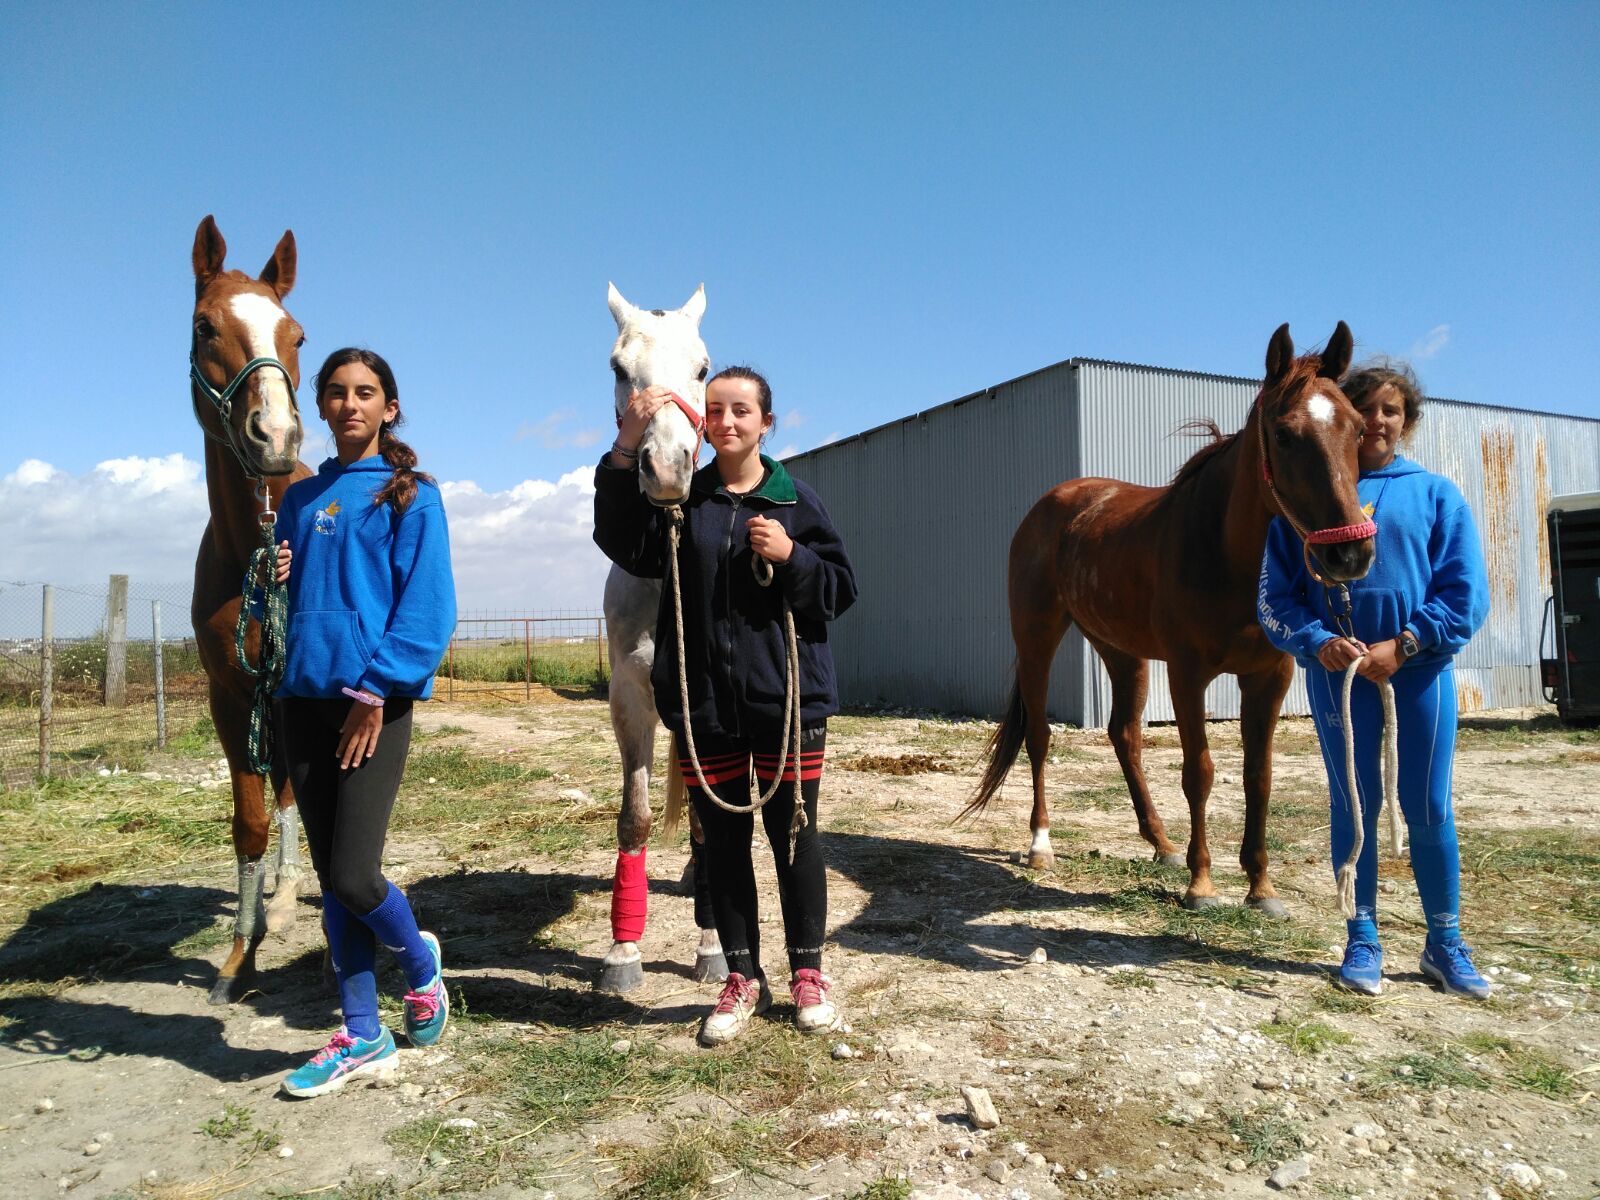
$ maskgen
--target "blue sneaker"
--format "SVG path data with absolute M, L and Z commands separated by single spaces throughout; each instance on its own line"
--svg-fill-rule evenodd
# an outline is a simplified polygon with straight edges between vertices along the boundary
M 1365 941 L 1348 942 L 1337 978 L 1337 985 L 1353 992 L 1374 996 L 1381 994 L 1382 986 L 1382 949 L 1377 943 Z
M 1489 998 L 1492 990 L 1491 984 L 1479 973 L 1472 962 L 1470 949 L 1463 943 L 1436 944 L 1429 940 L 1426 944 L 1419 963 L 1422 973 L 1435 981 L 1449 994 L 1480 1000 Z
M 435 981 L 426 989 L 408 992 L 403 1000 L 405 1031 L 413 1047 L 431 1047 L 440 1040 L 448 1021 L 449 1006 L 448 993 L 442 978 L 442 950 L 437 935 L 424 931 L 420 935 L 431 951 L 435 962 Z
M 342 1027 L 321 1050 L 305 1065 L 288 1075 L 282 1082 L 282 1088 L 288 1095 L 301 1098 L 315 1097 L 340 1089 L 349 1078 L 366 1075 L 382 1077 L 394 1074 L 399 1064 L 397 1048 L 390 1032 L 385 1027 L 378 1038 L 369 1040 L 352 1038 Z

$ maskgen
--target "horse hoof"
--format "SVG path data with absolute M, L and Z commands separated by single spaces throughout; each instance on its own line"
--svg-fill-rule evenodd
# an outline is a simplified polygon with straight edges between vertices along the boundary
M 625 994 L 641 986 L 643 982 L 642 960 L 636 957 L 630 961 L 604 964 L 596 985 L 598 991 L 614 994 Z
M 1190 911 L 1203 911 L 1219 907 L 1222 902 L 1220 898 L 1214 895 L 1186 895 L 1183 901 L 1183 907 Z
M 1186 856 L 1177 852 L 1163 854 L 1156 854 L 1156 861 L 1164 867 L 1176 869 L 1185 869 L 1187 865 Z
M 697 952 L 695 965 L 693 969 L 693 977 L 696 982 L 721 982 L 727 979 L 729 971 L 724 954 L 719 951 L 709 953 Z
M 239 974 L 241 975 L 219 977 L 213 987 L 208 998 L 208 1003 L 213 1006 L 230 1005 L 238 1002 L 254 987 L 254 974 Z
M 1050 851 L 1029 851 L 1026 860 L 1026 864 L 1030 870 L 1041 871 L 1052 869 L 1055 864 L 1055 855 Z
M 1285 904 L 1275 896 L 1245 900 L 1246 906 L 1253 909 L 1265 918 L 1277 921 L 1285 921 L 1290 919 L 1290 914 Z
M 280 884 L 266 907 L 266 930 L 272 934 L 282 933 L 294 927 L 298 913 L 297 906 L 297 887 Z

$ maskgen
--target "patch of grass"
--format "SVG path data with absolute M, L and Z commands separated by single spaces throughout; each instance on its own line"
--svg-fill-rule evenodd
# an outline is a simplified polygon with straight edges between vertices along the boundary
M 612 1194 L 618 1200 L 673 1200 L 700 1195 L 710 1186 L 713 1172 L 713 1162 L 705 1146 L 694 1140 L 678 1139 L 664 1148 L 653 1148 L 649 1154 L 641 1154 L 634 1159 L 635 1170 L 628 1173 L 622 1187 Z
M 1460 1047 L 1446 1045 L 1436 1050 L 1421 1050 L 1385 1060 L 1374 1066 L 1368 1085 L 1372 1091 L 1401 1085 L 1429 1091 L 1450 1087 L 1474 1090 L 1488 1089 L 1490 1080 L 1467 1063 Z
M 275 1131 L 257 1128 L 254 1123 L 254 1115 L 249 1109 L 239 1105 L 229 1103 L 224 1105 L 222 1113 L 201 1123 L 197 1128 L 198 1134 L 221 1141 L 231 1141 L 242 1138 L 253 1152 L 264 1152 L 275 1149 L 281 1139 Z
M 1315 1056 L 1333 1046 L 1348 1044 L 1353 1040 L 1348 1033 L 1320 1021 L 1298 1021 L 1294 1022 L 1271 1022 L 1261 1027 L 1264 1034 L 1286 1046 L 1296 1056 Z
M 1157 985 L 1155 978 L 1147 971 L 1140 968 L 1108 972 L 1104 978 L 1108 986 L 1124 989 L 1141 989 L 1154 990 Z
M 1194 912 L 1182 907 L 1180 894 L 1150 882 L 1116 892 L 1110 899 L 1109 908 L 1130 918 L 1137 919 L 1167 936 L 1193 944 L 1201 954 L 1247 954 L 1278 957 L 1285 956 L 1303 960 L 1325 953 L 1323 938 L 1300 922 L 1271 920 L 1244 906 L 1227 903 Z M 1164 872 L 1158 863 L 1143 864 Z
M 173 944 L 171 949 L 174 957 L 182 958 L 203 956 L 209 951 L 232 941 L 233 925 L 232 919 L 228 918 L 193 933 Z
M 1239 1147 L 1251 1165 L 1286 1159 L 1305 1147 L 1304 1137 L 1299 1125 L 1275 1107 L 1251 1112 L 1234 1109 L 1223 1109 L 1221 1114 L 1225 1131 L 1238 1139 Z
M 1312 996 L 1312 1003 L 1315 1008 L 1332 1013 L 1357 1013 L 1368 1014 L 1374 1011 L 1377 1004 L 1376 998 L 1345 990 L 1330 983 Z
M 201 716 L 176 736 L 169 736 L 166 748 L 168 752 L 181 756 L 214 758 L 221 756 L 221 748 L 212 719 L 208 716 Z
M 450 747 L 434 750 L 424 750 L 410 756 L 407 765 L 407 775 L 412 781 L 434 778 L 438 787 L 459 790 L 473 790 L 498 785 L 524 783 L 550 778 L 552 773 L 549 769 L 529 766 L 504 758 L 493 758 L 475 754 L 462 747 Z
M 1522 1089 L 1543 1095 L 1553 1100 L 1564 1100 L 1574 1095 L 1578 1091 L 1577 1079 L 1573 1072 L 1535 1051 L 1522 1051 L 1509 1077 L 1514 1084 Z
M 913 1190 L 910 1182 L 902 1176 L 884 1175 L 868 1184 L 863 1188 L 848 1195 L 845 1200 L 907 1200 Z

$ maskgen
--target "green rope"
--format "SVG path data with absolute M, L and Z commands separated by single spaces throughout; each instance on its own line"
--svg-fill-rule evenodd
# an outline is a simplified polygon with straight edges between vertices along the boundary
M 254 551 L 243 579 L 241 604 L 236 629 L 236 653 L 240 668 L 255 679 L 247 752 L 249 768 L 258 775 L 268 776 L 272 763 L 273 740 L 270 718 L 271 696 L 282 679 L 285 663 L 287 604 L 287 586 L 276 581 L 275 521 L 261 521 L 262 544 Z M 250 618 L 256 605 L 258 590 L 261 594 L 261 654 L 259 668 L 251 664 L 246 649 L 246 639 Z

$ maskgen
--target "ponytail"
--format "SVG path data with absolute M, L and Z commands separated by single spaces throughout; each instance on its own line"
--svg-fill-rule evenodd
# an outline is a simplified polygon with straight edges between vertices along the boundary
M 418 460 L 415 451 L 393 433 L 404 420 L 399 410 L 398 390 L 391 367 L 379 354 L 365 348 L 345 347 L 330 353 L 315 377 L 315 390 L 320 405 L 323 387 L 339 368 L 353 362 L 366 366 L 378 377 L 386 399 L 396 403 L 395 417 L 382 425 L 379 437 L 379 453 L 392 470 L 390 478 L 374 497 L 374 505 L 392 503 L 395 513 L 403 513 L 415 499 L 418 481 L 433 483 L 433 476 L 415 470 Z
M 374 505 L 392 503 L 395 513 L 403 513 L 415 499 L 418 481 L 433 483 L 433 476 L 415 470 L 418 460 L 415 451 L 393 433 L 393 427 L 399 424 L 401 419 L 398 413 L 393 421 L 384 423 L 380 432 L 379 447 L 381 456 L 392 469 L 390 478 L 374 497 Z

